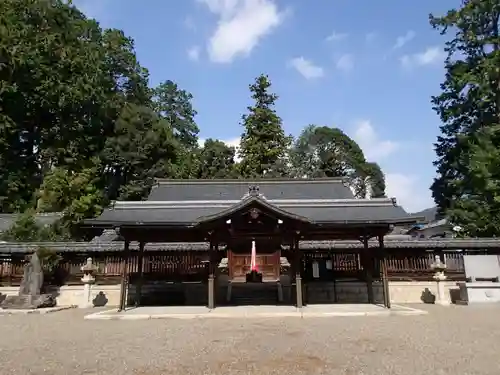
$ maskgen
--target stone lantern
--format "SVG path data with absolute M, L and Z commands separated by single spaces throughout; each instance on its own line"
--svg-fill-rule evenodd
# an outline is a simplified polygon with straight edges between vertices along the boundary
M 91 295 L 91 287 L 95 282 L 95 274 L 98 269 L 96 265 L 93 262 L 91 257 L 89 257 L 86 262 L 86 264 L 81 267 L 81 270 L 84 274 L 81 280 L 84 285 L 83 297 L 81 302 L 79 306 L 81 308 L 88 308 L 93 306 Z
M 447 279 L 446 275 L 443 272 L 447 269 L 446 264 L 442 262 L 439 255 L 436 255 L 435 258 L 434 263 L 431 264 L 431 268 L 435 271 L 433 277 L 436 281 L 437 285 L 437 293 L 436 304 L 445 305 L 443 306 L 449 305 L 449 301 L 445 294 L 445 287 L 443 282 Z

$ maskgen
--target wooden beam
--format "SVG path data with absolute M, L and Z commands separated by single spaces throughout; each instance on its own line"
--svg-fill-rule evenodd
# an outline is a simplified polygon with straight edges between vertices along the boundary
M 128 267 L 130 242 L 126 240 L 124 244 L 124 249 L 122 263 L 121 281 L 120 292 L 120 300 L 118 312 L 120 312 L 124 310 L 126 306 L 127 286 Z
M 145 244 L 144 242 L 140 242 L 139 246 L 138 263 L 138 275 L 136 287 L 136 292 L 135 305 L 136 307 L 140 305 L 142 296 L 142 290 L 144 279 L 144 252 Z
M 386 254 L 384 246 L 384 238 L 383 234 L 378 236 L 379 246 L 379 255 L 381 275 L 382 281 L 384 301 L 384 306 L 387 308 L 391 308 L 391 303 L 390 299 L 388 279 L 387 272 L 387 261 Z
M 366 283 L 367 285 L 368 303 L 373 304 L 374 302 L 373 279 L 373 255 L 368 246 L 369 237 L 365 236 L 363 238 L 363 244 L 364 248 L 362 253 L 363 261 L 363 267 L 365 274 Z
M 215 278 L 214 269 L 215 271 L 214 262 L 214 253 L 216 249 L 213 236 L 210 236 L 210 240 L 209 261 L 209 273 L 207 286 L 208 290 L 208 308 L 211 309 L 215 308 Z
M 299 246 L 299 239 L 296 237 L 294 247 L 294 256 L 295 260 L 294 262 L 296 266 L 295 271 L 296 294 L 297 308 L 303 308 L 303 294 L 302 287 L 301 268 L 302 270 L 301 254 Z

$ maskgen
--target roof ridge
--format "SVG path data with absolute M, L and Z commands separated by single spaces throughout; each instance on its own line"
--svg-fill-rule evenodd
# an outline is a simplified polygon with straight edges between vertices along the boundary
M 262 183 L 269 184 L 288 183 L 290 184 L 295 183 L 299 184 L 318 183 L 344 183 L 345 179 L 341 177 L 329 177 L 325 178 L 311 178 L 305 179 L 283 178 L 267 178 L 245 179 L 156 179 L 156 186 L 164 185 L 187 184 L 185 183 L 203 185 L 211 185 L 223 183 L 226 184 L 239 184 L 243 185 L 248 184 L 255 184 Z
M 357 199 L 274 199 L 266 200 L 267 203 L 283 208 L 288 207 L 339 207 L 396 206 L 395 200 L 391 198 Z M 181 201 L 120 201 L 115 202 L 112 208 L 123 209 L 157 209 L 180 208 L 190 208 L 229 207 L 240 204 L 245 201 L 245 198 L 238 200 L 201 200 L 195 201 L 191 200 Z

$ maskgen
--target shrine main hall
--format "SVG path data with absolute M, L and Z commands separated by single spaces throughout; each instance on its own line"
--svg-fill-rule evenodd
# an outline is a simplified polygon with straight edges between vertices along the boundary
M 140 305 L 147 299 L 146 284 L 155 284 L 155 277 L 181 286 L 172 291 L 172 301 L 180 294 L 198 294 L 210 309 L 222 304 L 234 302 L 245 303 L 269 298 L 279 303 L 289 303 L 301 308 L 309 299 L 304 286 L 315 281 L 332 281 L 342 277 L 366 283 L 367 303 L 376 303 L 378 298 L 388 308 L 390 304 L 384 237 L 396 226 L 412 226 L 419 218 L 408 215 L 393 198 L 357 199 L 341 178 L 322 179 L 194 180 L 158 180 L 146 201 L 116 202 L 97 218 L 85 221 L 84 228 L 98 234 L 106 230 L 115 230 L 123 244 L 123 262 L 119 310 L 131 304 Z M 333 242 L 340 245 L 350 243 L 355 250 L 355 271 L 349 275 L 353 260 L 346 259 L 344 267 L 331 246 L 326 251 L 324 244 Z M 152 250 L 170 252 L 170 266 L 164 268 L 168 274 L 168 280 L 155 270 L 150 255 L 147 266 L 144 260 Z M 131 268 L 129 260 L 135 256 L 137 264 Z M 185 255 L 175 257 L 176 248 Z M 189 286 L 197 281 L 201 287 Z

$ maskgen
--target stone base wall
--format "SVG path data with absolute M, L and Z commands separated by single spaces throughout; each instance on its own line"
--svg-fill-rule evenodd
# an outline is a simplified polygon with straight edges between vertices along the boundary
M 120 298 L 120 285 L 93 285 L 91 289 L 91 298 L 94 303 L 94 306 L 118 306 Z M 84 296 L 84 289 L 83 285 L 67 285 L 57 288 L 53 288 L 48 291 L 56 296 L 57 306 L 76 306 L 82 303 Z M 2 296 L 17 295 L 18 293 L 19 287 L 0 287 L 0 293 Z
M 142 298 L 144 304 L 163 305 L 206 305 L 208 297 L 207 284 L 199 283 L 171 284 L 165 283 L 143 285 Z M 361 282 L 339 282 L 335 283 L 327 282 L 305 284 L 305 301 L 310 304 L 317 303 L 368 303 L 368 297 L 366 284 Z M 391 302 L 397 304 L 412 303 L 434 303 L 437 295 L 437 282 L 412 282 L 390 281 L 389 286 Z M 119 305 L 120 293 L 120 285 L 93 285 L 91 291 L 94 306 L 109 306 L 114 307 Z M 80 305 L 83 298 L 83 285 L 76 285 L 72 286 L 64 286 L 51 290 L 56 296 L 58 306 Z M 456 282 L 444 282 L 447 297 L 451 303 L 459 299 L 459 288 Z M 383 303 L 383 292 L 381 283 L 375 281 L 373 284 L 375 303 Z M 294 287 L 283 284 L 284 302 L 288 300 L 293 301 L 295 292 Z M 0 295 L 1 299 L 8 295 L 17 295 L 19 287 L 0 287 Z M 132 284 L 127 292 L 127 304 L 134 304 L 136 287 Z M 225 298 L 224 288 L 220 283 L 216 290 L 216 296 L 219 301 Z
M 307 286 L 307 297 L 308 303 L 368 303 L 368 293 L 366 283 L 360 282 L 339 282 L 335 283 L 331 282 L 325 283 L 309 283 Z M 389 291 L 391 302 L 396 304 L 417 303 L 434 303 L 437 295 L 437 283 L 432 281 L 405 282 L 401 281 L 389 281 Z M 452 303 L 459 299 L 459 288 L 456 282 L 448 281 L 444 283 L 447 297 L 449 302 Z M 382 283 L 378 282 L 373 283 L 374 303 L 383 303 L 383 292 Z

